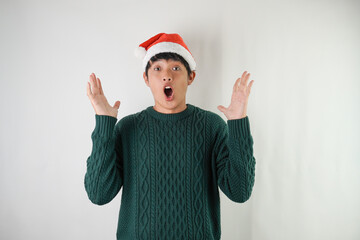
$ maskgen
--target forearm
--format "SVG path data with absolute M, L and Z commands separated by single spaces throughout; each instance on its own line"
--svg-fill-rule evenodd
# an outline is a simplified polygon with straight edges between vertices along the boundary
M 228 158 L 224 159 L 223 169 L 219 177 L 220 182 L 219 184 L 223 191 L 232 201 L 239 202 L 244 202 L 248 200 L 251 195 L 255 177 L 255 159 L 253 155 L 253 140 L 250 132 L 249 119 L 247 118 L 228 120 L 229 137 L 228 140 Z
M 122 185 L 122 180 L 119 162 L 115 149 L 116 140 L 114 132 L 114 126 L 116 122 L 116 119 L 108 116 L 102 116 L 96 115 L 96 126 L 91 136 L 93 144 L 91 155 L 87 158 L 87 171 L 85 175 L 84 182 L 85 188 L 89 198 L 94 203 L 100 205 L 108 203 L 116 196 Z

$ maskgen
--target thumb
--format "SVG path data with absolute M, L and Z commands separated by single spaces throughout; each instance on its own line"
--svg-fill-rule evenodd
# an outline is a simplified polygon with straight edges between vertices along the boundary
M 120 101 L 116 101 L 113 107 L 116 107 L 114 108 L 119 109 L 120 105 Z
M 225 113 L 226 109 L 224 106 L 220 105 L 217 107 L 218 109 L 219 110 L 224 113 Z

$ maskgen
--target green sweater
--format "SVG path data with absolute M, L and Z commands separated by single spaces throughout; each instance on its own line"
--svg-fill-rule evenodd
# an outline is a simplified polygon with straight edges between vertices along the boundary
M 91 154 L 87 160 L 87 170 L 84 180 L 85 189 L 91 202 L 98 205 L 102 205 L 111 201 L 123 186 L 117 229 L 117 239 L 128 240 L 146 239 L 217 240 L 221 238 L 219 187 L 228 198 L 235 202 L 242 203 L 248 200 L 251 194 L 254 183 L 255 171 L 255 159 L 253 155 L 253 139 L 251 135 L 248 116 L 241 119 L 227 120 L 227 124 L 219 115 L 187 103 L 187 107 L 183 112 L 172 114 L 166 114 L 155 111 L 152 106 L 140 112 L 124 117 L 116 124 L 117 118 L 104 115 L 95 115 L 96 125 L 91 137 L 93 145 Z

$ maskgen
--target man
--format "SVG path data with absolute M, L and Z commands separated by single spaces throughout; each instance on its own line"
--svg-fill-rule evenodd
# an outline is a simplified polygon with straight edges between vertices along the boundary
M 123 186 L 117 231 L 117 239 L 221 239 L 219 187 L 230 200 L 241 203 L 249 199 L 253 188 L 255 175 L 255 159 L 253 155 L 253 139 L 250 132 L 249 118 L 246 113 L 248 100 L 253 80 L 247 85 L 250 74 L 246 72 L 235 82 L 230 107 L 218 106 L 228 119 L 227 123 L 217 114 L 200 108 L 186 102 L 187 87 L 194 81 L 196 64 L 193 57 L 180 35 L 160 33 L 139 45 L 143 52 L 144 81 L 151 90 L 154 100 L 154 106 L 150 106 L 140 112 L 126 116 L 116 123 L 120 101 L 116 101 L 113 107 L 109 105 L 104 95 L 99 78 L 92 73 L 87 88 L 87 94 L 95 111 L 96 125 L 92 135 L 93 147 L 91 155 L 87 158 L 87 170 L 84 182 L 89 199 L 95 204 L 102 205 L 111 201 Z

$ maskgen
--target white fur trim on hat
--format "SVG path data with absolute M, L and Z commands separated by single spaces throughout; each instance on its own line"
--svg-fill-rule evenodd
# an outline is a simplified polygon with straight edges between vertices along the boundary
M 153 56 L 159 53 L 164 52 L 173 52 L 178 54 L 182 56 L 188 63 L 192 71 L 196 69 L 196 64 L 194 59 L 190 52 L 185 48 L 179 44 L 172 42 L 161 42 L 156 44 L 149 48 L 143 60 L 143 68 L 145 69 L 148 62 L 151 58 Z
M 146 49 L 143 47 L 137 47 L 136 49 L 135 47 L 134 54 L 135 56 L 140 59 L 144 59 L 144 58 L 146 54 Z

